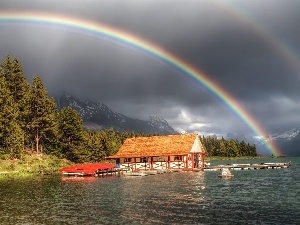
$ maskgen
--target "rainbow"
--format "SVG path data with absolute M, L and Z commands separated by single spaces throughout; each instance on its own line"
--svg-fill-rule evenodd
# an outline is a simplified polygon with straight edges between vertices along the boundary
M 205 74 L 197 69 L 193 67 L 183 60 L 170 52 L 146 40 L 124 31 L 96 22 L 75 18 L 53 14 L 30 12 L 24 12 L 0 11 L 0 24 L 14 24 L 12 23 L 20 24 L 37 24 L 45 26 L 61 26 L 69 29 L 73 29 L 81 31 L 85 33 L 94 34 L 101 37 L 120 44 L 131 47 L 147 54 L 167 64 L 173 68 L 188 76 L 206 88 L 230 108 L 237 116 L 241 118 L 250 129 L 258 136 L 265 136 L 266 134 L 263 128 L 230 94 L 223 90 L 221 86 L 216 83 Z M 272 155 L 281 155 L 281 151 L 273 144 L 265 141 L 265 144 Z
M 247 25 L 247 26 L 252 27 L 256 34 L 259 35 L 272 50 L 277 51 L 279 56 L 293 69 L 298 77 L 300 70 L 300 57 L 297 52 L 273 34 L 260 22 L 254 19 L 255 17 L 250 15 L 250 13 L 246 11 L 246 7 L 242 8 L 243 7 L 239 6 L 245 4 L 242 0 L 239 5 L 237 2 L 227 1 L 223 1 L 213 0 L 212 2 L 218 7 L 220 7 L 223 11 L 227 11 L 230 15 L 234 17 L 239 21 L 241 21 Z

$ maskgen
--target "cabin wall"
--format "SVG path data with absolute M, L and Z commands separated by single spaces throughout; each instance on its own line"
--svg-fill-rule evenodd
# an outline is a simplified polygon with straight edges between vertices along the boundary
M 156 170 L 164 169 L 168 169 L 168 163 L 166 162 L 153 162 L 153 169 Z
M 170 169 L 182 169 L 186 168 L 186 163 L 181 161 L 177 161 L 175 162 L 170 162 Z
M 124 170 L 148 170 L 171 169 L 185 169 L 202 168 L 204 164 L 204 158 L 203 154 L 199 153 L 190 153 L 190 154 L 182 156 L 157 156 L 147 157 L 125 158 L 120 158 L 120 168 Z

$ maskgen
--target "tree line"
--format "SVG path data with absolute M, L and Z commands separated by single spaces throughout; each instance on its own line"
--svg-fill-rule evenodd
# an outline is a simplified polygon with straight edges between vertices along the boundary
M 83 129 L 83 123 L 82 119 L 76 111 L 70 107 L 66 107 L 59 111 L 55 99 L 49 96 L 40 76 L 34 77 L 31 84 L 27 81 L 22 69 L 22 66 L 17 58 L 11 59 L 8 54 L 0 66 L 0 159 L 22 158 L 23 155 L 29 153 L 42 153 L 54 155 L 60 158 L 65 158 L 74 162 L 92 162 L 103 161 L 105 157 L 115 154 L 128 137 L 147 136 L 142 133 L 128 132 L 118 133 L 112 129 L 108 130 L 94 131 Z
M 254 156 L 257 156 L 256 146 L 245 142 L 246 141 L 240 141 L 232 139 L 230 140 L 226 140 L 222 137 L 223 138 L 219 139 L 215 136 L 209 137 L 211 136 L 207 137 L 201 136 L 203 137 L 200 137 L 203 144 L 209 156 L 231 157 Z
M 27 81 L 22 69 L 22 66 L 17 58 L 11 59 L 8 54 L 0 66 L 0 159 L 20 158 L 29 152 L 43 153 L 47 154 L 54 155 L 60 158 L 65 158 L 74 162 L 92 162 L 103 161 L 106 156 L 114 155 L 128 137 L 151 136 L 142 133 L 128 132 L 119 132 L 112 129 L 107 130 L 93 131 L 84 129 L 82 119 L 76 111 L 70 107 L 66 107 L 59 111 L 55 99 L 49 96 L 40 76 L 34 77 L 31 84 Z M 202 137 L 204 145 L 208 151 L 209 155 L 229 156 L 252 155 L 256 154 L 255 146 L 251 146 L 243 142 L 220 140 Z

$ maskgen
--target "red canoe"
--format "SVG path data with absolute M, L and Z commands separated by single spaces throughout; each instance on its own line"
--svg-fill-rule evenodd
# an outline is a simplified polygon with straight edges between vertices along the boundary
M 66 175 L 83 176 L 88 176 L 95 175 L 106 172 L 112 171 L 116 171 L 116 169 L 115 165 L 107 163 L 96 163 L 92 164 L 84 164 L 71 166 L 62 168 L 59 170 L 62 174 Z

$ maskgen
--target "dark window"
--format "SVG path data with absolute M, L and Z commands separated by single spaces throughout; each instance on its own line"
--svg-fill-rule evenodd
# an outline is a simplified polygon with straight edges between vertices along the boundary
M 130 162 L 131 160 L 131 158 L 126 158 L 125 157 L 124 162 Z
M 158 157 L 157 161 L 162 162 L 164 162 L 164 160 L 165 162 L 164 157 Z
M 142 157 L 144 158 L 141 158 L 141 162 L 147 162 L 147 161 L 146 157 Z
M 182 161 L 182 156 L 175 156 L 174 159 L 176 161 Z

